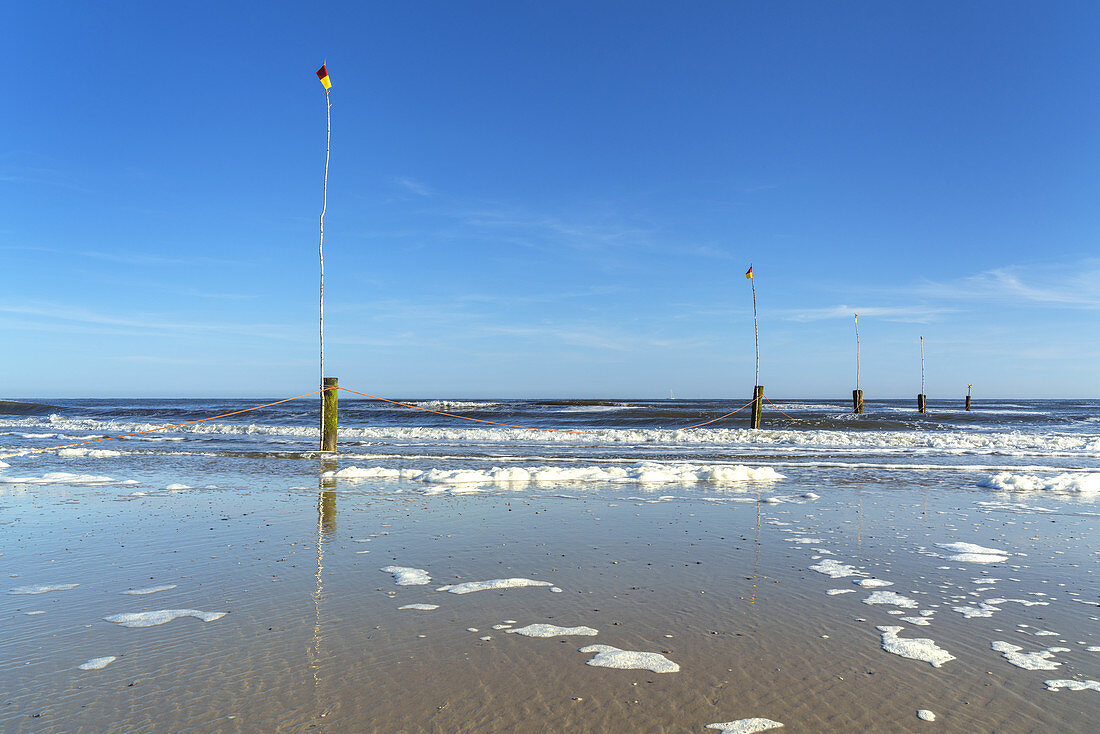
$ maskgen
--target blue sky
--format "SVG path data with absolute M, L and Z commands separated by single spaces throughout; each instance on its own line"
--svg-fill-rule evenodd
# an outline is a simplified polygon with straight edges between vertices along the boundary
M 1098 5 L 1088 2 L 633 2 L 197 3 L 7 3 L 0 10 L 3 112 L 0 123 L 0 392 L 7 396 L 291 395 L 316 385 L 317 231 L 324 149 L 324 96 L 313 70 L 327 60 L 332 80 L 333 145 L 326 230 L 326 370 L 354 389 L 396 396 L 748 396 L 753 384 L 752 296 L 743 271 L 754 262 L 760 312 L 762 381 L 773 396 L 826 397 L 849 395 L 855 378 L 851 312 L 861 313 L 862 385 L 868 397 L 911 397 L 920 387 L 919 336 L 925 336 L 929 396 L 987 395 L 1097 397 L 1100 357 L 1100 96 L 1096 92 Z

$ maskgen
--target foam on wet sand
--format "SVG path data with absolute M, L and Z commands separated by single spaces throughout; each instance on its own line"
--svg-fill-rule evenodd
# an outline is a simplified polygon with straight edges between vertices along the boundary
M 204 622 L 216 621 L 226 616 L 227 612 L 207 612 L 191 609 L 170 609 L 154 611 L 118 614 L 104 617 L 105 621 L 119 624 L 124 627 L 137 628 L 161 625 L 182 617 L 194 617 Z
M 1019 668 L 1030 670 L 1054 670 L 1062 664 L 1053 660 L 1054 651 L 1049 649 L 1026 653 L 1022 652 L 1023 648 L 1004 641 L 993 641 L 990 648 L 999 652 L 1009 663 Z
M 16 587 L 10 590 L 8 594 L 19 595 L 33 595 L 57 591 L 71 590 L 79 586 L 78 582 L 69 584 L 41 585 Z
M 981 563 L 999 563 L 1007 560 L 1008 553 L 999 549 L 988 548 L 967 542 L 938 543 L 935 546 L 950 551 L 954 554 L 946 557 L 950 560 L 958 562 Z
M 177 584 L 167 584 L 158 586 L 127 590 L 120 592 L 125 595 L 147 595 L 177 588 Z
M 381 572 L 391 574 L 395 580 L 397 585 L 424 585 L 429 583 L 431 578 L 426 570 L 408 567 L 396 566 L 387 566 L 380 569 Z
M 900 626 L 879 626 L 875 628 L 881 632 L 881 645 L 883 650 L 902 657 L 930 663 L 934 667 L 940 667 L 945 663 L 957 658 L 938 646 L 933 640 L 926 638 L 900 638 L 897 633 L 905 629 Z
M 783 727 L 785 725 L 776 721 L 764 718 L 747 718 L 738 720 L 726 722 L 707 724 L 705 728 L 718 730 L 726 734 L 754 734 Z
M 440 605 L 431 604 L 415 603 L 398 607 L 399 610 L 417 610 L 428 611 L 438 609 Z
M 115 656 L 107 656 L 105 657 L 93 658 L 78 666 L 78 669 L 83 670 L 97 670 L 102 669 L 118 658 Z
M 508 633 L 514 633 L 529 637 L 541 637 L 539 638 L 566 636 L 594 636 L 598 634 L 598 630 L 585 626 L 565 627 L 549 624 L 537 623 L 518 628 L 509 630 Z
M 551 583 L 524 578 L 507 578 L 503 579 L 492 579 L 484 581 L 466 582 L 458 584 L 438 587 L 436 591 L 445 591 L 455 594 L 466 594 L 480 591 L 509 589 L 527 587 L 550 587 Z
M 1056 691 L 1063 689 L 1071 691 L 1076 691 L 1091 690 L 1100 692 L 1100 681 L 1092 680 L 1081 680 L 1055 679 L 1053 680 L 1046 680 L 1045 683 L 1047 690 Z
M 585 662 L 587 665 L 620 669 L 635 669 L 648 670 L 655 673 L 671 673 L 680 671 L 680 666 L 659 653 L 636 651 L 628 651 L 607 645 L 590 645 L 579 649 L 583 653 L 596 653 L 595 657 Z

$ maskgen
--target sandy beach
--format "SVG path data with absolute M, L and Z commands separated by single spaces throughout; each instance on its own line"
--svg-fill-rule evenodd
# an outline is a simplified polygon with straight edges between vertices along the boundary
M 482 732 L 537 731 L 705 732 L 705 725 L 761 718 L 784 724 L 786 731 L 1090 732 L 1100 714 L 1100 690 L 1047 690 L 1057 680 L 1096 681 L 1100 675 L 1097 505 L 1077 496 L 1048 494 L 1040 501 L 937 477 L 917 482 L 862 476 L 809 483 L 790 479 L 719 484 L 527 483 L 488 493 L 425 495 L 407 481 L 325 477 L 349 461 L 187 457 L 172 470 L 177 479 L 200 478 L 213 487 L 174 486 L 148 467 L 140 486 L 91 481 L 80 464 L 69 469 L 85 479 L 20 485 L 11 466 L 0 494 L 5 592 L 1 596 L 0 728 L 14 732 L 185 731 Z M 455 585 L 518 578 L 513 588 L 473 590 Z M 592 644 L 651 655 L 627 656 L 580 651 Z M 106 473 L 113 458 L 76 458 Z M 598 660 L 653 669 L 600 667 Z

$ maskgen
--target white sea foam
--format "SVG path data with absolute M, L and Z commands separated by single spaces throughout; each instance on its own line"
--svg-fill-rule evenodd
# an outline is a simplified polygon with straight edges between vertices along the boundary
M 165 489 L 169 491 L 180 491 L 185 490 L 193 488 L 189 485 L 178 483 L 174 483 L 166 486 Z
M 436 591 L 445 591 L 455 594 L 464 594 L 488 590 L 497 590 L 527 587 L 550 587 L 551 583 L 524 578 L 505 578 L 503 579 L 492 579 L 484 581 L 466 582 L 454 585 L 447 585 L 439 587 Z
M 414 604 L 410 604 L 398 607 L 399 610 L 417 610 L 428 611 L 437 609 L 440 605 L 430 604 L 416 603 Z
M 6 463 L 2 460 L 0 460 L 0 469 L 5 468 L 9 468 L 11 464 Z
M 900 638 L 897 633 L 905 629 L 900 626 L 878 626 L 877 628 L 881 633 L 881 645 L 883 650 L 902 657 L 930 663 L 933 667 L 940 667 L 945 663 L 956 658 L 938 646 L 933 640 L 926 638 Z
M 41 476 L 17 477 L 0 475 L 0 483 L 7 484 L 37 484 L 98 485 L 123 484 L 138 484 L 133 480 L 117 480 L 107 476 L 76 474 L 64 472 L 48 472 Z
M 113 450 L 99 449 L 70 448 L 68 449 L 62 449 L 57 452 L 57 456 L 62 457 L 75 457 L 104 458 L 121 456 L 121 452 Z
M 871 605 L 889 605 L 904 608 L 916 608 L 920 605 L 914 600 L 892 591 L 875 591 L 869 596 L 861 601 L 866 604 Z
M 82 670 L 98 670 L 104 668 L 112 662 L 116 660 L 117 656 L 105 656 L 91 659 L 77 667 Z
M 992 649 L 1001 653 L 1004 658 L 1011 664 L 1017 667 L 1029 670 L 1053 670 L 1062 664 L 1053 660 L 1054 652 L 1048 649 L 1029 653 L 1022 653 L 1023 648 L 1003 641 L 994 641 L 990 644 Z
M 875 578 L 854 580 L 853 583 L 862 587 L 868 588 L 892 586 L 894 582 L 891 582 Z
M 22 586 L 11 589 L 8 593 L 18 595 L 29 595 L 46 593 L 54 591 L 59 591 L 70 590 L 75 588 L 80 585 L 76 583 L 70 583 L 68 584 L 45 585 L 27 586 Z
M 1002 490 L 1017 491 L 1048 491 L 1078 493 L 1100 493 L 1100 472 L 1087 472 L 1063 473 L 1051 476 L 1043 476 L 1006 472 L 1001 472 L 986 477 L 978 482 L 979 486 Z
M 613 646 L 599 644 L 586 646 L 579 650 L 583 653 L 596 653 L 595 657 L 587 661 L 587 665 L 620 669 L 637 669 L 648 670 L 655 673 L 668 673 L 677 672 L 681 669 L 678 664 L 666 658 L 661 653 L 622 650 Z
M 851 593 L 856 593 L 856 589 L 830 589 L 825 592 L 828 596 L 837 595 Z
M 841 563 L 833 559 L 824 559 L 818 563 L 810 566 L 809 568 L 819 573 L 827 575 L 833 578 L 840 578 L 865 575 L 853 566 Z
M 1063 689 L 1073 691 L 1092 690 L 1100 692 L 1100 681 L 1092 680 L 1080 680 L 1057 679 L 1044 681 L 1048 690 L 1055 691 Z
M 1008 430 L 975 432 L 970 430 L 912 431 L 782 430 L 708 427 L 697 429 L 610 429 L 600 431 L 597 438 L 601 443 L 631 445 L 723 445 L 807 447 L 820 449 L 843 448 L 852 450 L 909 453 L 916 451 L 963 454 L 1100 456 L 1100 436 L 1088 434 Z M 438 428 L 393 426 L 389 427 L 351 427 L 341 430 L 341 437 L 380 442 L 498 443 L 588 444 L 595 438 L 589 434 L 540 432 L 537 436 L 524 429 L 456 427 Z M 45 419 L 38 417 L 2 420 L 0 425 L 33 429 L 51 428 L 57 431 L 92 431 L 102 435 L 140 431 L 159 427 L 156 423 L 70 418 L 55 414 Z M 316 437 L 320 430 L 313 426 L 220 424 L 207 422 L 173 430 L 180 434 L 259 435 Z
M 898 618 L 902 621 L 918 626 L 928 626 L 931 624 L 931 620 L 927 617 L 919 617 L 903 616 Z
M 429 583 L 431 578 L 427 571 L 420 569 L 392 565 L 381 568 L 380 571 L 386 573 L 391 574 L 395 580 L 397 585 L 424 585 Z
M 921 709 L 916 712 L 917 717 L 922 720 L 932 722 L 936 720 L 935 713 L 930 710 L 925 709 Z
M 754 734 L 783 727 L 782 723 L 768 719 L 767 718 L 749 718 L 726 722 L 707 724 L 705 728 L 718 730 L 726 734 Z
M 530 637 L 541 637 L 539 638 L 566 636 L 594 636 L 598 634 L 598 630 L 585 626 L 565 627 L 549 624 L 537 623 L 510 630 L 508 632 Z
M 714 465 L 702 466 L 646 462 L 633 466 L 595 466 L 573 467 L 545 466 L 519 467 L 494 467 L 490 469 L 400 469 L 377 466 L 364 468 L 353 466 L 338 471 L 326 472 L 324 476 L 356 480 L 370 479 L 415 481 L 430 484 L 495 484 L 584 482 L 645 483 L 693 483 L 697 482 L 728 483 L 754 481 L 775 481 L 784 477 L 769 467 L 757 467 Z
M 954 554 L 946 557 L 950 560 L 959 562 L 982 563 L 999 563 L 1007 560 L 1008 552 L 998 549 L 989 548 L 966 542 L 954 542 L 952 543 L 937 543 L 937 547 L 950 551 Z
M 126 595 L 147 595 L 177 588 L 177 584 L 170 584 L 145 588 L 133 589 L 120 592 Z
M 104 617 L 105 621 L 116 623 L 124 627 L 137 628 L 161 625 L 182 617 L 194 617 L 204 622 L 215 621 L 225 616 L 227 612 L 207 612 L 191 609 L 170 609 L 166 610 L 119 614 Z

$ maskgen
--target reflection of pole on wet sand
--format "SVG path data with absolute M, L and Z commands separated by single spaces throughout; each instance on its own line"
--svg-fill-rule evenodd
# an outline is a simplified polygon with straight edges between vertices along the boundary
M 307 652 L 310 668 L 314 677 L 315 693 L 319 683 L 319 663 L 321 655 L 321 604 L 323 593 L 323 583 L 324 541 L 336 533 L 336 505 L 335 480 L 331 477 L 320 476 L 319 481 L 319 492 L 317 506 L 316 560 L 315 589 L 311 596 L 313 600 L 315 615 L 312 643 Z M 330 458 L 322 458 L 320 470 L 321 474 L 335 468 L 335 461 Z

